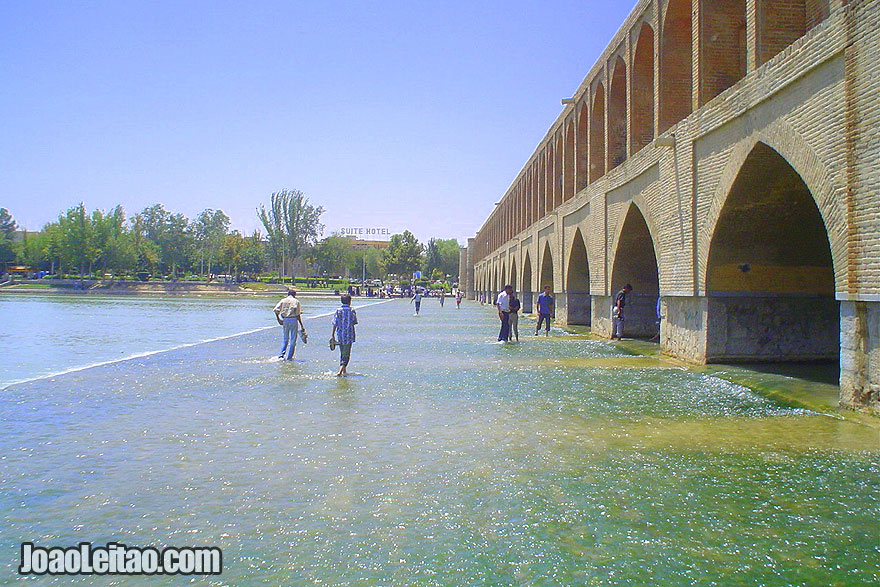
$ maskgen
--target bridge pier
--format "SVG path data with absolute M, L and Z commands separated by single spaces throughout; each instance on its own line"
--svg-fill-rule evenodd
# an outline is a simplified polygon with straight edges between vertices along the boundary
M 522 291 L 520 295 L 521 299 L 522 313 L 533 313 L 533 292 L 529 291 Z
M 863 407 L 874 414 L 880 416 L 880 302 L 840 301 L 840 402 L 842 406 L 853 408 Z
M 591 323 L 591 295 L 587 292 L 560 292 L 555 295 L 557 321 L 563 324 L 570 325 L 585 325 L 589 326 Z

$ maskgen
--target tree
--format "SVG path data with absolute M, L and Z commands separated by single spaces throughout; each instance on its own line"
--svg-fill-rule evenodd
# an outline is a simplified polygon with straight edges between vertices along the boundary
M 266 258 L 266 249 L 261 235 L 259 231 L 255 231 L 252 236 L 245 238 L 244 246 L 241 255 L 241 268 L 251 274 L 258 274 L 264 269 Z
M 13 245 L 13 236 L 18 226 L 6 208 L 0 208 L 0 263 L 12 262 L 16 256 L 15 248 Z
M 344 272 L 353 253 L 353 247 L 351 239 L 337 234 L 333 234 L 315 245 L 313 252 L 314 261 L 321 272 L 336 275 L 340 275 Z
M 289 190 L 285 188 L 280 192 L 272 193 L 270 206 L 268 211 L 262 204 L 258 210 L 258 215 L 267 232 L 272 255 L 281 265 L 281 273 L 285 275 L 285 268 L 289 261 L 296 259 L 305 248 L 314 244 L 323 229 L 320 218 L 324 211 L 322 207 L 312 206 L 300 190 Z
M 388 272 L 400 275 L 405 275 L 417 270 L 420 267 L 422 251 L 423 248 L 413 234 L 407 230 L 402 234 L 393 234 L 387 250 L 386 248 L 383 255 L 383 264 Z
M 460 256 L 460 245 L 456 239 L 436 239 L 436 245 L 440 261 L 438 267 L 444 275 L 457 276 L 459 272 Z
M 204 275 L 206 261 L 208 272 L 211 272 L 211 265 L 217 257 L 220 248 L 229 229 L 230 223 L 229 217 L 221 210 L 206 209 L 200 213 L 190 226 L 193 234 L 196 256 L 200 267 L 199 271 L 200 275 Z
M 76 206 L 71 208 L 64 214 L 60 215 L 58 223 L 61 237 L 61 260 L 65 266 L 78 268 L 80 276 L 85 275 L 87 266 L 91 266 L 96 256 L 96 251 L 93 245 L 93 226 L 90 218 L 86 213 L 85 205 L 82 202 Z
M 11 241 L 18 227 L 12 216 L 6 208 L 0 208 L 0 232 Z
M 238 278 L 239 272 L 239 268 L 242 263 L 242 254 L 245 248 L 245 239 L 239 231 L 235 230 L 225 236 L 219 254 L 220 261 L 226 268 L 226 274 L 235 274 Z

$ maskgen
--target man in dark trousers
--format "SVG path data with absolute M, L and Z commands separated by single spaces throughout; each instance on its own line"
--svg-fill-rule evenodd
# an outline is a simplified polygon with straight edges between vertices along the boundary
M 611 340 L 617 339 L 622 340 L 623 329 L 624 325 L 624 310 L 627 300 L 627 296 L 634 288 L 628 283 L 615 295 L 614 302 L 614 306 L 612 310 L 612 329 Z
M 551 321 L 555 307 L 555 302 L 551 295 L 551 285 L 544 285 L 544 291 L 538 297 L 536 303 L 538 314 L 538 321 L 535 332 L 535 336 L 538 335 L 542 325 L 545 321 L 546 326 L 545 333 L 548 337 L 551 326 Z
M 510 307 L 510 302 L 513 293 L 513 289 L 511 285 L 506 285 L 503 291 L 499 294 L 495 304 L 498 310 L 501 326 L 498 338 L 498 342 L 508 343 L 510 339 L 510 325 L 509 321 L 511 308 Z

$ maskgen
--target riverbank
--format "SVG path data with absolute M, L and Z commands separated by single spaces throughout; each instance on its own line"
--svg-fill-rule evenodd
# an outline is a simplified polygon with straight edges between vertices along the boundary
M 289 286 L 281 284 L 247 283 L 236 284 L 195 282 L 173 282 L 155 281 L 147 282 L 125 281 L 112 281 L 102 282 L 98 281 L 60 280 L 25 280 L 0 287 L 0 293 L 21 294 L 48 294 L 81 295 L 93 294 L 108 295 L 132 295 L 136 296 L 165 295 L 177 296 L 198 295 L 217 295 L 272 296 L 283 295 Z M 298 288 L 302 295 L 329 296 L 336 295 L 337 290 L 326 288 Z

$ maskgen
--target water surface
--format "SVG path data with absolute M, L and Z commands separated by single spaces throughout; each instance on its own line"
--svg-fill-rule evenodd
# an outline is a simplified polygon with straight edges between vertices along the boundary
M 3 392 L 0 409 L 0 583 L 15 583 L 19 541 L 64 545 L 86 540 L 141 545 L 220 545 L 224 552 L 224 575 L 195 582 L 218 585 L 827 585 L 877 584 L 880 454 L 877 429 L 775 402 L 730 381 L 622 353 L 618 347 L 576 336 L 524 337 L 521 345 L 492 345 L 497 326 L 490 310 L 466 303 L 460 311 L 427 299 L 419 318 L 403 300 L 363 308 L 348 379 L 334 378 L 337 355 L 325 347 L 330 326 L 320 317 L 310 327 L 312 337 L 293 364 L 274 361 L 278 333 L 274 329 L 13 386 Z M 140 584 L 143 580 L 116 578 L 116 584 Z M 154 580 L 184 584 L 183 578 Z

